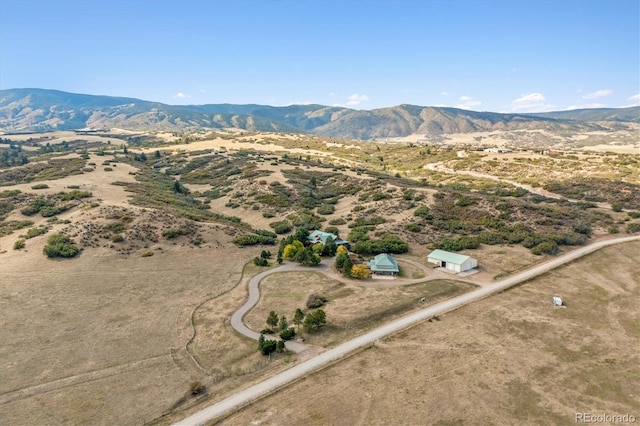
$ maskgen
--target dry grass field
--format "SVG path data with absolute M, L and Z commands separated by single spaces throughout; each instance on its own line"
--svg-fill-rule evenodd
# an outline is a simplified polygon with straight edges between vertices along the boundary
M 472 304 L 441 317 L 441 321 L 426 322 L 376 344 L 372 347 L 304 379 L 224 420 L 222 424 L 388 425 L 521 424 L 573 424 L 575 412 L 640 415 L 640 315 L 637 308 L 640 301 L 640 243 L 636 242 L 604 249 L 504 293 Z M 553 307 L 551 295 L 561 295 L 568 307 Z
M 230 328 L 229 317 L 246 299 L 246 281 L 261 270 L 250 262 L 264 248 L 276 253 L 277 246 L 237 247 L 233 238 L 263 230 L 275 230 L 278 222 L 294 229 L 302 224 L 322 228 L 335 225 L 344 239 L 355 229 L 366 229 L 372 241 L 390 233 L 410 244 L 406 259 L 424 263 L 424 257 L 442 238 L 516 232 L 512 226 L 526 225 L 527 236 L 564 237 L 578 225 L 593 238 L 640 228 L 640 217 L 601 208 L 579 209 L 572 205 L 502 192 L 515 189 L 508 184 L 427 170 L 426 164 L 458 165 L 502 175 L 514 173 L 536 160 L 536 177 L 553 170 L 559 180 L 571 178 L 576 170 L 637 183 L 637 155 L 579 153 L 579 159 L 539 160 L 539 154 L 514 154 L 492 166 L 489 159 L 457 159 L 456 153 L 438 146 L 348 141 L 307 135 L 224 132 L 189 134 L 120 132 L 115 129 L 100 135 L 78 135 L 67 131 L 13 137 L 29 156 L 27 166 L 2 166 L 0 173 L 0 410 L 2 424 L 136 424 L 177 420 L 189 406 L 220 400 L 238 388 L 257 381 L 298 361 L 293 353 L 265 360 L 258 352 L 254 341 L 241 337 Z M 347 285 L 319 274 L 293 272 L 266 278 L 263 299 L 246 320 L 259 331 L 270 309 L 291 318 L 296 307 L 303 308 L 309 293 L 316 291 L 328 297 L 328 327 L 306 340 L 313 345 L 330 346 L 423 305 L 416 303 L 422 297 L 435 301 L 470 289 L 441 275 L 437 280 L 405 287 Z M 510 244 L 486 244 L 461 252 L 479 258 L 480 272 L 468 279 L 480 285 L 545 260 L 517 242 Z M 77 242 L 81 253 L 73 259 L 51 260 L 42 253 L 48 237 L 60 231 Z M 453 350 L 460 358 L 427 359 L 430 368 L 448 368 L 441 362 L 468 363 L 475 351 Z M 400 260 L 404 278 L 431 280 L 431 274 Z M 209 394 L 196 398 L 184 397 L 195 380 L 204 382 Z M 331 417 L 314 408 L 304 422 L 332 423 Z M 380 353 L 401 343 L 396 337 L 363 354 Z M 606 264 L 600 272 L 607 292 L 615 291 Z M 501 339 L 470 328 L 468 338 L 477 337 L 493 342 Z M 423 327 L 447 330 L 448 320 L 413 328 L 407 335 Z M 606 366 L 619 369 L 627 360 L 621 356 Z M 50 211 L 28 211 L 34 204 L 46 203 Z M 533 287 L 528 285 L 499 297 L 511 297 Z M 414 212 L 423 205 L 432 209 L 418 218 Z M 468 342 L 464 348 L 482 347 L 482 342 Z M 358 368 L 366 373 L 378 359 Z M 74 191 L 86 193 L 82 198 L 69 198 Z M 610 313 L 621 328 L 625 320 Z M 24 240 L 25 248 L 14 246 Z
M 281 272 L 266 277 L 261 284 L 261 297 L 259 303 L 245 318 L 246 325 L 255 330 L 260 330 L 267 327 L 266 319 L 270 311 L 274 310 L 280 316 L 285 315 L 290 323 L 297 308 L 307 312 L 312 310 L 305 307 L 308 296 L 314 293 L 323 296 L 329 300 L 323 308 L 327 315 L 327 326 L 317 332 L 304 334 L 305 342 L 312 345 L 331 347 L 351 337 L 357 336 L 386 322 L 432 303 L 461 294 L 474 288 L 471 284 L 450 280 L 434 280 L 423 283 L 391 288 L 371 288 L 359 286 L 357 281 L 353 284 L 347 285 L 316 272 Z M 419 302 L 422 297 L 426 298 L 424 303 Z

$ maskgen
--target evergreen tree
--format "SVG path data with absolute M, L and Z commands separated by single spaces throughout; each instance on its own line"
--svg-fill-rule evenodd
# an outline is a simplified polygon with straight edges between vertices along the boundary
M 276 315 L 275 311 L 271 311 L 268 316 L 267 320 L 266 321 L 268 325 L 272 328 L 276 327 L 278 324 L 279 319 L 277 313 Z
M 299 330 L 300 323 L 301 325 L 304 318 L 304 314 L 301 309 L 297 308 L 294 314 L 293 321 L 293 322 L 297 327 Z

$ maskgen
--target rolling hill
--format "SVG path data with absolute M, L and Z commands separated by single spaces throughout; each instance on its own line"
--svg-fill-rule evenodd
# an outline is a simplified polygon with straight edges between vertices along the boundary
M 522 130 L 579 131 L 610 130 L 613 122 L 616 129 L 631 128 L 629 123 L 640 123 L 640 108 L 578 110 L 533 114 L 507 114 L 471 111 L 453 108 L 406 105 L 370 110 L 360 110 L 319 105 L 294 105 L 283 107 L 250 104 L 246 105 L 222 104 L 192 105 L 170 105 L 131 98 L 89 95 L 42 89 L 10 89 L 0 91 L 0 130 L 4 133 L 115 127 L 136 130 L 191 130 L 201 128 L 237 128 L 250 131 L 301 132 L 351 139 L 366 139 L 400 137 L 418 134 L 427 136 L 469 132 Z

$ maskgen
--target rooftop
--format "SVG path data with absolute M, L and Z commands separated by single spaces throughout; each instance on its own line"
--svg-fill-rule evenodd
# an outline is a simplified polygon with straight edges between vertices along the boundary
M 308 237 L 308 241 L 312 243 L 317 243 L 321 242 L 322 244 L 326 244 L 327 238 L 331 237 L 337 245 L 345 244 L 349 243 L 346 241 L 341 239 L 335 234 L 322 231 L 318 230 L 313 230 Z
M 454 253 L 438 249 L 436 249 L 428 255 L 428 258 L 455 264 L 461 264 L 471 258 L 470 256 Z
M 390 255 L 386 253 L 382 253 L 375 256 L 371 261 L 367 262 L 367 266 L 371 269 L 372 272 L 399 272 L 399 268 L 397 263 Z

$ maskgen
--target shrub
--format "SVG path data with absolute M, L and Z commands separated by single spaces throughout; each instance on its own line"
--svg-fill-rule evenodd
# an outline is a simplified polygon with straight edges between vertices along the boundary
M 337 218 L 329 221 L 329 224 L 332 225 L 342 225 L 346 224 L 346 221 L 342 218 Z
M 446 238 L 441 241 L 436 247 L 443 250 L 452 251 L 459 251 L 465 249 L 473 249 L 478 248 L 480 243 L 478 238 L 470 237 L 464 237 L 453 238 Z
M 325 232 L 335 234 L 333 235 L 339 236 L 339 231 L 337 227 L 333 226 L 329 226 L 325 228 Z
M 113 171 L 113 168 L 111 167 L 105 167 L 104 170 L 105 172 L 109 172 Z
M 637 219 L 640 218 L 640 212 L 634 211 L 629 211 L 631 212 L 627 212 L 627 215 L 633 219 Z
M 60 193 L 60 199 L 63 201 L 69 201 L 79 199 L 92 197 L 92 193 L 87 191 L 84 191 L 74 190 L 67 193 L 64 192 Z
M 258 348 L 260 352 L 264 355 L 268 355 L 276 351 L 277 347 L 277 342 L 274 340 L 266 340 L 262 334 L 261 334 L 259 339 L 258 342 Z
M 321 204 L 317 209 L 317 213 L 323 215 L 329 215 L 334 213 L 335 209 L 334 205 L 328 204 Z
M 19 239 L 15 241 L 13 247 L 14 250 L 19 250 L 24 248 L 25 246 L 25 242 L 23 239 Z
M 111 241 L 114 242 L 121 242 L 125 239 L 124 238 L 122 234 L 113 234 L 111 237 Z
M 543 241 L 531 249 L 531 252 L 536 255 L 549 254 L 553 254 L 557 253 L 558 249 L 557 244 L 553 241 Z
M 50 187 L 46 184 L 38 184 L 31 186 L 31 189 L 38 190 L 43 189 L 47 189 Z
M 294 328 L 287 328 L 287 329 L 281 332 L 280 335 L 279 335 L 282 340 L 286 341 L 290 340 L 294 338 L 296 334 L 296 332 Z
M 353 265 L 351 271 L 351 276 L 352 278 L 361 279 L 367 278 L 369 275 L 369 269 L 363 264 L 356 264 L 358 265 Z
M 290 232 L 293 228 L 289 222 L 287 221 L 280 221 L 278 222 L 273 222 L 269 225 L 275 230 L 273 231 L 277 234 L 285 234 Z
M 414 216 L 420 217 L 426 220 L 432 218 L 429 208 L 425 205 L 418 207 L 414 212 Z
M 240 236 L 233 240 L 234 243 L 240 246 L 254 245 L 263 244 L 271 245 L 275 244 L 275 238 L 261 235 L 251 234 L 245 234 Z
M 405 229 L 406 229 L 411 232 L 420 232 L 422 229 L 420 225 L 411 223 L 405 225 Z
M 632 234 L 630 233 L 635 233 L 640 232 L 640 223 L 632 223 L 627 225 L 626 232 Z
M 314 309 L 314 308 L 318 308 L 322 306 L 327 302 L 326 298 L 318 294 L 312 293 L 308 298 L 306 304 L 307 308 Z
M 194 382 L 190 385 L 190 391 L 191 395 L 195 396 L 206 392 L 206 388 L 201 382 L 198 381 Z
M 73 257 L 77 255 L 79 251 L 78 247 L 75 244 L 69 237 L 63 234 L 54 234 L 49 237 L 48 241 L 43 250 L 46 255 L 51 258 L 59 257 L 68 258 Z
M 260 266 L 264 267 L 268 266 L 268 260 L 264 258 L 260 257 L 255 257 L 253 261 L 256 266 Z
M 168 239 L 172 239 L 182 235 L 187 235 L 191 232 L 189 230 L 182 228 L 170 228 L 162 231 L 162 236 Z
M 270 328 L 266 328 L 262 330 L 261 329 L 260 334 L 275 334 L 274 330 L 273 330 Z
M 114 222 L 113 222 L 103 225 L 103 229 L 107 232 L 115 233 L 119 233 L 125 230 L 126 228 L 126 224 L 122 222 L 118 221 Z
M 48 231 L 48 227 L 34 227 L 27 230 L 27 231 L 25 235 L 25 239 L 30 239 L 40 235 L 44 234 Z
M 141 257 L 150 257 L 154 255 L 154 252 L 152 251 L 146 251 L 141 254 Z

